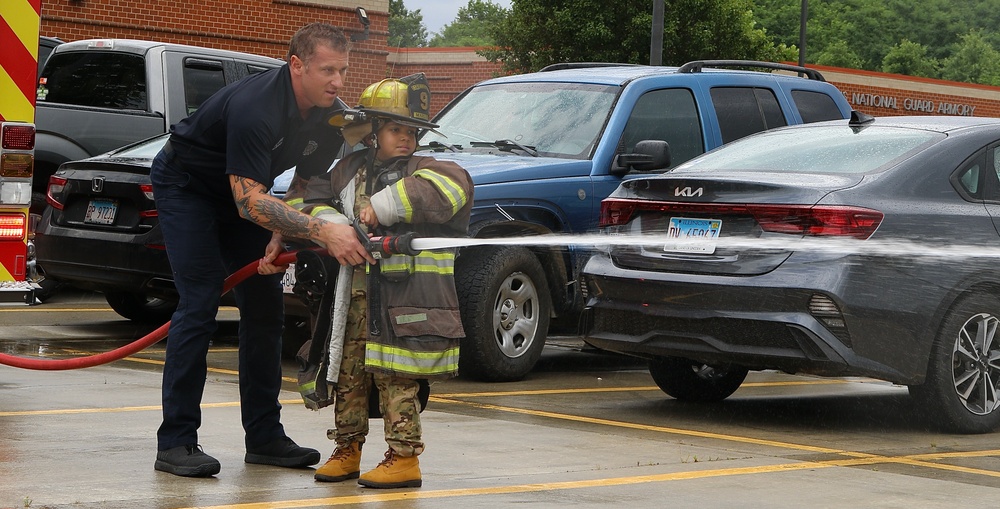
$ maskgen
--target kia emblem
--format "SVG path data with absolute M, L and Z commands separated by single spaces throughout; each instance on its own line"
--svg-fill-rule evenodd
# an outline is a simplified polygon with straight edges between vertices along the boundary
M 105 181 L 105 177 L 96 177 L 92 179 L 92 184 L 91 188 L 92 192 L 99 193 L 103 192 L 104 183 Z

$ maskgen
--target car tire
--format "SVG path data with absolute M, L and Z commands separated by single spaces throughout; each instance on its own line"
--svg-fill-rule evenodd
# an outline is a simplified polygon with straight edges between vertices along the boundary
M 980 294 L 970 294 L 956 301 L 945 317 L 935 339 L 931 352 L 926 380 L 923 384 L 908 386 L 909 392 L 924 413 L 946 431 L 971 434 L 992 432 L 1000 426 L 1000 392 L 996 388 L 1000 380 L 1000 364 L 995 361 L 1000 355 L 1000 300 L 993 296 Z
M 176 309 L 177 303 L 173 301 L 150 297 L 144 294 L 125 292 L 107 292 L 104 297 L 112 309 L 124 318 L 138 322 L 154 324 L 162 324 L 168 322 Z
M 650 361 L 649 371 L 656 385 L 665 393 L 679 400 L 694 402 L 714 402 L 723 400 L 735 392 L 744 381 L 748 373 L 748 369 L 741 366 L 729 364 L 719 365 L 712 365 L 677 357 L 665 357 Z
M 459 370 L 461 376 L 488 382 L 506 382 L 520 380 L 528 374 L 541 356 L 549 325 L 551 306 L 545 275 L 540 263 L 533 253 L 523 247 L 497 246 L 464 248 L 456 263 L 456 280 L 463 324 L 466 335 L 461 344 Z

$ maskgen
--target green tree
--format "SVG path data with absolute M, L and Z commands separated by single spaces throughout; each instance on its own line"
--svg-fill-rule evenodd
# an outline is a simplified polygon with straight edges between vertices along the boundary
M 882 62 L 882 72 L 934 78 L 940 77 L 937 60 L 929 56 L 926 46 L 904 39 L 888 51 Z
M 994 28 L 1000 24 L 1000 11 L 991 0 L 971 0 L 960 2 L 949 0 L 810 0 L 808 4 L 808 19 L 806 53 L 806 62 L 840 65 L 872 70 L 882 70 L 887 61 L 892 66 L 902 66 L 905 60 L 909 72 L 925 75 L 928 68 L 938 66 L 948 59 L 957 62 L 954 52 L 972 42 L 963 42 L 963 37 L 971 30 L 979 30 L 982 49 L 1000 49 L 1000 32 Z M 753 0 L 755 17 L 760 25 L 777 44 L 793 45 L 798 42 L 801 0 Z M 919 63 L 912 60 L 918 57 L 904 41 L 924 47 L 926 62 Z M 955 75 L 986 75 L 955 68 Z
M 488 0 L 470 0 L 465 7 L 460 8 L 454 21 L 444 26 L 439 34 L 434 35 L 429 42 L 429 46 L 436 47 L 478 46 L 492 46 L 496 44 L 495 39 L 488 33 L 488 27 L 499 24 L 508 14 L 508 10 Z
M 850 68 L 864 68 L 862 59 L 851 48 L 846 41 L 838 40 L 826 46 L 815 58 L 815 63 L 822 65 Z
M 406 9 L 403 0 L 389 0 L 389 29 L 388 46 L 393 47 L 423 47 L 427 45 L 427 32 L 420 9 L 410 11 Z
M 995 85 L 1000 85 L 1000 52 L 990 45 L 986 38 L 980 30 L 971 30 L 962 36 L 951 55 L 942 62 L 941 75 L 943 79 L 957 81 Z
M 489 60 L 503 63 L 505 70 L 513 72 L 529 72 L 557 62 L 598 61 L 645 64 L 649 62 L 652 19 L 652 4 L 647 0 L 624 0 L 610 4 L 602 0 L 516 0 L 509 15 L 500 22 L 487 28 L 498 48 L 479 51 Z M 663 61 L 667 64 L 678 64 L 691 60 L 713 58 L 726 59 L 787 60 L 795 54 L 786 45 L 775 45 L 763 30 L 755 26 L 750 0 L 676 0 L 667 3 L 664 14 Z

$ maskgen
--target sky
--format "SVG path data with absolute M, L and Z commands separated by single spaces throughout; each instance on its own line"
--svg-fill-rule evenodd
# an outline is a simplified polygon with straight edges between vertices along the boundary
M 429 39 L 434 34 L 440 32 L 444 25 L 449 24 L 455 20 L 459 9 L 468 5 L 468 0 L 404 0 L 403 4 L 408 11 L 413 11 L 419 9 L 423 17 L 424 24 L 427 30 Z M 511 0 L 489 0 L 493 3 L 505 8 L 509 9 Z

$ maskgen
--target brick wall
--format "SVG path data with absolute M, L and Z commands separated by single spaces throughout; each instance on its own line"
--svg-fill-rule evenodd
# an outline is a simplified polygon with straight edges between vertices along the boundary
M 867 71 L 819 66 L 810 66 L 820 71 L 828 81 L 838 87 L 856 110 L 877 116 L 916 115 L 950 115 L 992 117 L 1000 117 L 1000 87 L 956 82 Z
M 431 111 L 432 115 L 437 112 L 468 87 L 486 79 L 498 76 L 502 73 L 500 64 L 489 62 L 475 52 L 480 48 L 464 47 L 466 48 L 395 48 L 391 50 L 387 60 L 387 76 L 398 77 L 423 71 L 427 76 L 432 95 Z
M 42 0 L 41 21 L 41 35 L 57 37 L 66 41 L 94 38 L 129 38 L 188 44 L 240 51 L 284 59 L 290 38 L 297 29 L 310 22 L 322 21 L 343 27 L 348 34 L 361 32 L 362 28 L 355 15 L 355 7 L 360 5 L 366 8 L 370 21 L 370 35 L 367 41 L 353 43 L 346 89 L 342 95 L 347 103 L 354 102 L 366 85 L 384 77 L 387 53 L 386 48 L 388 33 L 388 0 L 141 0 Z

